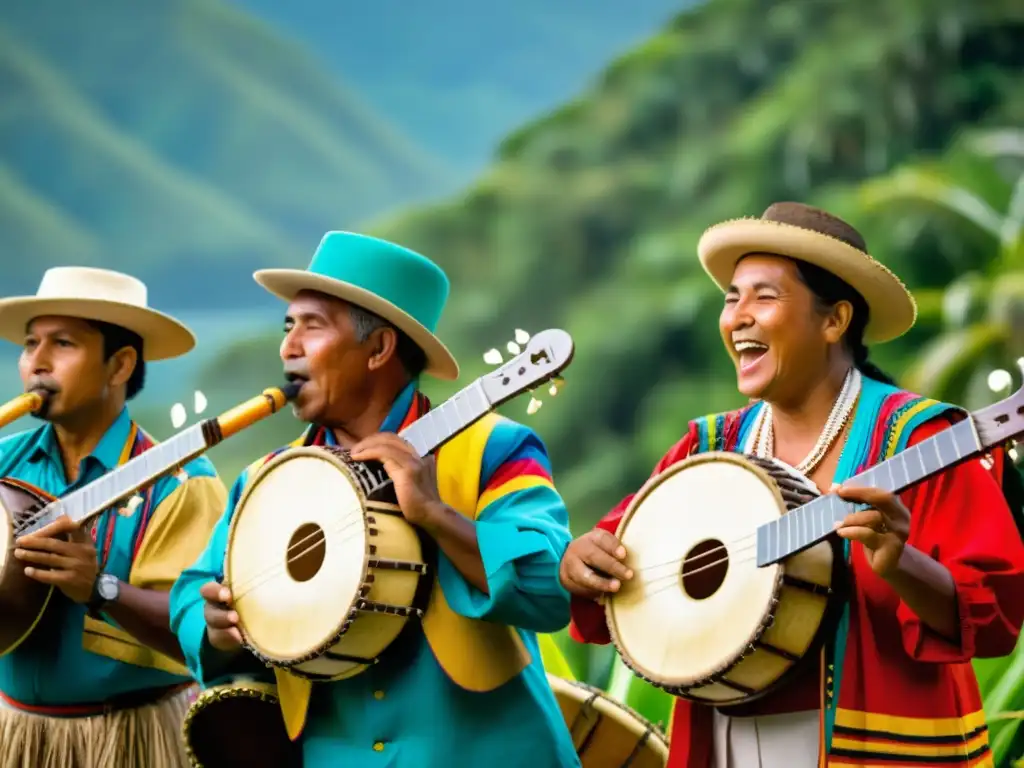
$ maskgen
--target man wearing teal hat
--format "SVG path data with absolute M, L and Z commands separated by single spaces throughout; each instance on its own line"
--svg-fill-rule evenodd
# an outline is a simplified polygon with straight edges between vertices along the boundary
M 421 372 L 452 381 L 459 375 L 456 360 L 434 334 L 450 289 L 445 273 L 427 258 L 389 242 L 351 233 L 331 232 L 324 237 L 307 270 L 263 270 L 254 275 L 258 283 L 289 303 L 280 352 L 287 376 L 303 383 L 293 408 L 309 426 L 295 444 L 349 448 L 353 459 L 379 461 L 390 476 L 404 517 L 436 543 L 435 577 L 425 616 L 385 650 L 376 664 L 343 681 L 311 683 L 280 669 L 274 671 L 284 725 L 301 748 L 303 766 L 363 765 L 434 767 L 478 766 L 494 760 L 504 767 L 559 768 L 580 764 L 546 676 L 536 634 L 558 631 L 569 623 L 569 599 L 558 580 L 558 565 L 570 539 L 566 509 L 552 482 L 550 465 L 543 442 L 530 429 L 501 417 L 487 416 L 465 430 L 426 461 L 395 434 L 431 409 L 417 385 Z M 171 593 L 172 622 L 192 673 L 205 687 L 240 673 L 268 677 L 266 669 L 243 649 L 230 591 L 221 585 L 230 519 L 252 476 L 271 457 L 264 457 L 245 470 L 233 486 L 226 511 L 200 560 L 183 573 Z M 324 610 L 338 610 L 340 599 L 324 601 Z

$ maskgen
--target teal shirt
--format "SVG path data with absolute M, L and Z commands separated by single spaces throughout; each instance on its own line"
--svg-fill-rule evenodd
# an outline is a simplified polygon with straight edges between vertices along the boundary
M 70 601 L 56 588 L 45 616 L 28 639 L 14 651 L 0 658 L 0 691 L 15 701 L 36 706 L 52 706 L 99 703 L 120 694 L 185 682 L 189 679 L 158 670 L 129 664 L 83 649 L 83 629 L 86 607 Z M 132 422 L 126 407 L 121 413 L 90 455 L 81 461 L 78 481 L 68 484 L 52 424 L 14 434 L 0 441 L 0 476 L 11 477 L 27 482 L 55 496 L 61 496 L 102 476 L 117 466 L 131 432 Z M 113 528 L 105 570 L 126 583 L 129 578 L 143 511 L 141 504 L 130 517 L 119 516 L 116 511 L 108 510 L 95 519 L 98 557 L 102 557 L 102 550 L 113 523 Z M 182 482 L 181 477 L 169 476 L 154 484 L 151 509 L 155 510 Z M 209 459 L 201 457 L 184 467 L 188 478 L 217 476 Z
M 475 528 L 487 578 L 489 596 L 469 584 L 443 554 L 439 552 L 438 577 L 448 602 L 456 613 L 516 627 L 533 660 L 521 674 L 496 690 L 485 693 L 468 692 L 455 685 L 440 668 L 421 630 L 417 628 L 388 649 L 378 665 L 351 679 L 314 686 L 306 726 L 301 739 L 305 766 L 408 766 L 418 768 L 451 768 L 492 765 L 504 768 L 561 768 L 581 765 L 542 665 L 536 634 L 564 629 L 569 620 L 569 597 L 558 581 L 558 564 L 570 540 L 566 508 L 556 490 L 547 484 L 501 494 L 501 486 L 521 475 L 532 474 L 550 479 L 550 467 L 542 441 L 530 429 L 502 419 L 488 439 L 481 470 L 480 489 L 491 491 L 495 497 L 480 514 Z M 202 557 L 176 582 L 171 595 L 172 623 L 193 673 L 205 687 L 223 681 L 226 660 L 207 643 L 200 586 L 211 580 L 221 580 L 229 521 L 248 477 L 244 472 L 232 487 L 227 509 Z M 395 432 L 408 409 L 413 390 L 407 389 L 399 398 L 381 430 Z M 254 665 L 252 671 L 271 681 L 264 668 Z

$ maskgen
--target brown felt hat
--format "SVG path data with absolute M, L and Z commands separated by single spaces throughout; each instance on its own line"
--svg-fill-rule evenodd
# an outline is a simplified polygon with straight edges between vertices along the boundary
M 879 343 L 895 339 L 908 331 L 916 321 L 917 306 L 908 289 L 892 272 L 868 253 L 866 243 L 858 231 L 845 221 L 822 210 L 801 203 L 781 202 L 770 206 L 760 218 L 747 217 L 724 222 L 707 229 L 698 243 L 698 254 L 704 268 L 723 292 L 728 289 L 737 263 L 744 256 L 755 253 L 773 254 L 811 263 L 830 272 L 845 281 L 862 295 L 869 307 L 869 318 L 865 333 L 865 343 Z

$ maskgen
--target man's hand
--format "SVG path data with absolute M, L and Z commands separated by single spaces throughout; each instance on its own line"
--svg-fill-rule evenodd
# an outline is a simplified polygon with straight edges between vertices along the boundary
M 30 564 L 25 569 L 25 575 L 39 582 L 57 587 L 70 599 L 79 604 L 85 604 L 91 599 L 99 570 L 96 547 L 89 534 L 66 516 L 62 517 L 36 532 L 17 539 L 14 555 L 17 559 Z M 68 534 L 68 541 L 57 537 Z
M 204 613 L 207 629 L 207 636 L 210 643 L 215 649 L 226 652 L 236 651 L 242 647 L 242 640 L 240 631 L 237 626 L 239 619 L 237 612 L 232 609 L 232 596 L 229 589 L 214 580 L 203 585 L 200 590 L 200 594 L 206 601 Z
M 436 463 L 432 456 L 420 457 L 414 448 L 405 440 L 392 433 L 377 433 L 361 441 L 351 448 L 350 455 L 356 461 L 379 461 L 393 482 L 399 506 L 408 523 L 423 526 L 437 518 L 443 507 L 437 486 Z
M 561 561 L 559 575 L 563 587 L 572 594 L 595 599 L 606 593 L 615 592 L 621 587 L 621 581 L 632 579 L 633 573 L 622 561 L 626 555 L 626 550 L 615 536 L 603 529 L 593 529 L 570 543 Z
M 909 536 L 910 522 L 910 513 L 896 495 L 882 489 L 850 486 L 840 486 L 835 492 L 844 500 L 860 504 L 870 505 L 870 509 L 854 512 L 846 516 L 842 522 L 836 524 L 836 533 L 845 539 L 859 541 L 863 544 L 866 558 L 874 572 L 884 578 L 898 570 L 900 559 Z

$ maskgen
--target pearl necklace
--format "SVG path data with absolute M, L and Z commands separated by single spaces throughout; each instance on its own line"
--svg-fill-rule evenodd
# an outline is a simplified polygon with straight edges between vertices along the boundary
M 806 476 L 813 472 L 825 457 L 847 425 L 860 393 L 861 385 L 861 374 L 854 366 L 848 373 L 823 430 L 811 452 L 795 467 L 797 471 Z M 771 404 L 765 403 L 754 426 L 754 454 L 761 458 L 774 458 L 774 435 Z

